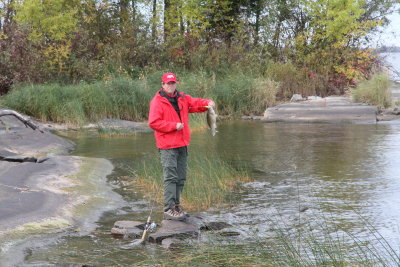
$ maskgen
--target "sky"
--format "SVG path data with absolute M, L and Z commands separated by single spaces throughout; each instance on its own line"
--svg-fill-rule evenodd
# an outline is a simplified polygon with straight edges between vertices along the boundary
M 400 47 L 400 15 L 398 11 L 393 14 L 387 17 L 390 21 L 390 24 L 384 28 L 382 33 L 376 35 L 376 47 L 383 46 L 381 45 L 390 46 L 396 46 Z

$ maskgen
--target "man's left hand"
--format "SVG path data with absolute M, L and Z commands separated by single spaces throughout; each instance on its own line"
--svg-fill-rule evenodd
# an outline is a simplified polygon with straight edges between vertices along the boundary
M 215 102 L 214 101 L 210 101 L 208 104 L 209 107 L 215 108 Z

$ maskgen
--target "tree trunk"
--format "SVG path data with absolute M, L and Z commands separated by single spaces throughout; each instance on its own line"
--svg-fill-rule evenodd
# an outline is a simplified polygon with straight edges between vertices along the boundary
M 2 29 L 3 33 L 7 33 L 8 26 L 12 24 L 14 15 L 15 15 L 14 9 L 12 8 L 14 0 L 9 0 L 8 4 L 5 4 L 5 7 L 2 8 L 6 10 L 5 15 L 3 22 L 3 27 Z M 1 30 L 1 26 L 0 28 Z
M 164 0 L 164 42 L 166 42 L 170 33 L 171 15 L 171 0 Z
M 156 41 L 156 32 L 157 20 L 156 22 L 157 18 L 157 0 L 153 0 L 153 4 L 152 17 L 152 40 L 154 44 Z
M 258 0 L 256 4 L 256 9 L 255 20 L 256 18 L 255 25 L 255 31 L 254 42 L 254 46 L 257 46 L 259 41 L 259 36 L 260 22 L 261 8 L 262 10 L 261 4 L 261 0 Z

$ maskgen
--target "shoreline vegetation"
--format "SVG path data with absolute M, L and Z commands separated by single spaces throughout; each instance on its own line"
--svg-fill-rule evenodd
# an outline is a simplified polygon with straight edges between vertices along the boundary
M 100 81 L 93 83 L 87 83 L 83 82 L 75 85 L 48 84 L 36 85 L 17 85 L 7 94 L 0 98 L 0 104 L 6 107 L 33 117 L 44 123 L 49 122 L 69 125 L 76 128 L 89 123 L 95 123 L 106 118 L 141 122 L 146 121 L 148 113 L 150 101 L 160 86 L 159 78 L 163 71 L 158 71 L 138 79 L 134 80 L 128 77 L 116 77 L 106 81 Z M 219 115 L 232 117 L 247 116 L 258 116 L 263 114 L 266 108 L 289 100 L 289 98 L 283 98 L 282 95 L 292 96 L 290 92 L 282 90 L 282 86 L 285 82 L 278 82 L 269 77 L 254 75 L 247 75 L 243 73 L 230 74 L 217 79 L 214 73 L 198 72 L 182 72 L 178 89 L 193 96 L 213 99 L 217 104 L 217 111 Z M 371 75 L 371 79 L 359 81 L 350 91 L 354 101 L 362 102 L 376 106 L 381 109 L 387 108 L 393 105 L 390 98 L 390 81 L 386 73 L 379 72 Z M 128 134 L 122 131 L 107 131 L 107 129 L 99 129 L 99 134 L 107 135 L 120 134 Z M 194 129 L 203 128 L 197 116 L 192 116 Z M 281 66 L 279 72 L 282 76 L 287 70 L 288 66 Z M 312 90 L 302 96 L 312 95 Z
M 252 180 L 248 171 L 245 166 L 234 166 L 220 158 L 216 153 L 195 151 L 190 156 L 190 160 L 185 187 L 182 196 L 182 206 L 187 210 L 191 212 L 197 212 L 206 210 L 213 206 L 223 205 L 231 202 L 231 193 L 237 191 L 241 185 Z M 161 205 L 163 202 L 162 196 L 163 188 L 163 182 L 162 167 L 158 164 L 153 163 L 160 158 L 158 153 L 152 153 L 151 155 L 147 155 L 140 163 L 138 168 L 134 170 L 130 170 L 130 176 L 134 177 L 132 181 L 128 182 L 126 188 L 141 191 L 145 197 L 152 200 Z

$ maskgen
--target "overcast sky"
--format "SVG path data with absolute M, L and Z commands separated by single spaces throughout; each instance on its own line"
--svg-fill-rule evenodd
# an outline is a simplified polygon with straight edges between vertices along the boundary
M 400 15 L 398 11 L 388 17 L 388 19 L 391 21 L 389 25 L 385 28 L 381 34 L 377 34 L 376 39 L 376 46 L 378 47 L 382 45 L 389 46 L 396 46 L 400 47 Z

